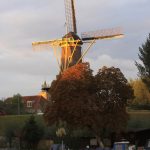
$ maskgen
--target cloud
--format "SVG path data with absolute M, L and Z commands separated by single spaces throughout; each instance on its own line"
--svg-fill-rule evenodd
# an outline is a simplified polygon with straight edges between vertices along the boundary
M 135 62 L 133 60 L 127 59 L 112 58 L 111 56 L 104 54 L 100 56 L 99 55 L 97 59 L 94 59 L 88 58 L 84 60 L 90 62 L 91 67 L 94 71 L 94 73 L 97 73 L 98 69 L 102 68 L 103 66 L 112 67 L 112 66 L 117 68 L 121 69 L 121 70 L 125 76 L 125 77 L 129 79 L 130 78 L 136 78 L 137 76 L 137 69 L 135 65 Z
M 29 53 L 6 53 L 0 56 L 0 67 L 1 71 L 0 75 L 1 87 L 0 89 L 1 97 L 6 97 L 11 96 L 17 93 L 19 93 L 22 95 L 34 95 L 38 94 L 41 89 L 41 85 L 45 80 L 50 84 L 52 80 L 56 78 L 56 76 L 58 73 L 59 69 L 55 58 L 52 52 L 45 51 L 41 52 L 35 52 L 33 51 Z
M 41 85 L 44 81 L 45 80 L 51 81 L 51 77 L 49 78 L 42 76 L 34 76 L 26 74 L 21 74 L 13 72 L 4 72 L 0 74 L 1 82 L 2 87 L 1 88 L 0 93 L 1 91 L 1 97 L 5 97 L 13 96 L 15 94 L 19 93 L 24 96 L 27 95 L 35 95 L 39 93 L 41 89 Z
M 0 78 L 1 87 L 0 90 L 0 97 L 7 96 L 20 92 L 22 94 L 37 94 L 44 79 L 50 82 L 53 80 L 58 72 L 58 66 L 51 49 L 49 51 L 37 52 L 33 52 L 31 44 L 34 41 L 41 41 L 61 38 L 65 33 L 65 22 L 64 1 L 56 0 L 55 1 L 49 0 L 38 1 L 36 0 L 7 0 L 3 1 L 0 1 L 0 26 L 1 24 L 0 33 L 0 71 L 1 69 Z M 125 36 L 123 39 L 113 40 L 105 40 L 97 41 L 93 47 L 85 57 L 91 64 L 95 71 L 101 66 L 106 65 L 113 65 L 120 68 L 127 78 L 136 77 L 137 71 L 133 61 L 138 59 L 137 52 L 138 54 L 138 48 L 145 40 L 149 32 L 150 20 L 149 22 L 150 12 L 149 8 L 150 2 L 149 0 L 111 0 L 111 2 L 108 0 L 88 0 L 88 2 L 84 0 L 76 0 L 77 26 L 79 36 L 81 32 L 113 27 L 118 26 L 122 26 L 124 30 Z
M 24 54 L 24 53 L 20 55 L 20 52 L 18 55 L 17 53 L 12 55 L 8 54 L 3 55 L 0 59 L 1 63 L 0 64 L 1 71 L 2 70 L 5 72 L 11 73 L 26 74 L 30 75 L 39 76 L 43 75 L 47 76 L 51 74 L 51 75 L 55 75 L 56 72 L 58 67 L 57 68 L 57 63 L 52 52 L 31 52 L 28 54 L 29 53 Z

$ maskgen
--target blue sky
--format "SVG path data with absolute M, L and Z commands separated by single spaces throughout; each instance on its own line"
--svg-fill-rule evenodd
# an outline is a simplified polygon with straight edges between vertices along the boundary
M 0 0 L 0 86 L 0 97 L 7 97 L 19 93 L 22 95 L 35 95 L 39 93 L 42 84 L 45 80 L 50 84 L 58 72 L 58 67 L 52 50 L 39 52 L 33 52 L 31 44 L 33 41 L 48 40 L 60 38 L 65 34 L 65 21 L 64 0 L 10 0 Z M 125 35 L 124 38 L 111 40 L 100 40 L 96 42 L 84 59 L 85 61 L 89 61 L 95 73 L 101 66 L 110 66 L 119 67 L 124 74 L 128 79 L 133 78 L 137 78 L 137 70 L 135 66 L 135 61 L 138 60 L 138 48 L 143 43 L 144 43 L 150 31 L 150 0 L 82 0 L 76 0 L 76 15 L 78 32 L 79 36 L 81 32 L 121 26 Z

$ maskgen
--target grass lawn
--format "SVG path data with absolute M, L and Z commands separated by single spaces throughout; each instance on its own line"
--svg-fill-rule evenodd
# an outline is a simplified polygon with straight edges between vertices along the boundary
M 130 119 L 128 123 L 128 130 L 135 129 L 135 130 L 138 129 L 143 129 L 150 128 L 150 111 L 148 111 L 142 110 L 138 111 L 131 110 L 128 112 L 130 116 Z
M 5 130 L 7 127 L 11 127 L 15 129 L 23 127 L 26 121 L 27 120 L 28 120 L 31 115 L 11 115 L 7 116 L 8 115 L 4 116 L 0 116 L 0 135 L 3 135 L 5 131 Z M 39 122 L 44 123 L 42 116 L 36 116 L 36 120 Z
M 130 117 L 128 124 L 128 125 L 127 129 L 130 130 L 136 130 L 141 129 L 150 128 L 150 111 L 144 111 L 140 110 L 140 111 L 129 110 L 128 112 Z M 11 127 L 15 129 L 17 128 L 21 128 L 23 125 L 24 127 L 24 125 L 26 121 L 31 115 L 11 115 L 9 116 L 0 116 L 0 135 L 3 135 L 6 129 L 6 128 Z M 44 125 L 45 127 L 45 125 L 42 115 L 39 115 L 35 116 L 35 117 L 38 123 Z

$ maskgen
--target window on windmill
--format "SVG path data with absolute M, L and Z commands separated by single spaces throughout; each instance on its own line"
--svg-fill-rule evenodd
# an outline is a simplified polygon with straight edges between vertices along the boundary
M 32 101 L 27 101 L 27 107 L 32 107 Z

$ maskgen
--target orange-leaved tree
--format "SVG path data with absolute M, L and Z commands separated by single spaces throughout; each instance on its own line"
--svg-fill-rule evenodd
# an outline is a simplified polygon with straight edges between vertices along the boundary
M 95 88 L 94 78 L 91 70 L 88 63 L 82 63 L 84 64 L 79 64 L 70 68 L 62 73 L 61 75 L 57 76 L 57 79 L 52 82 L 50 90 L 51 100 L 52 101 L 48 106 L 45 112 L 44 116 L 46 120 L 50 125 L 60 121 L 65 121 L 69 125 L 73 126 L 74 127 L 84 127 L 86 126 L 90 128 L 97 122 L 99 121 L 101 115 L 98 114 L 102 113 L 97 104 L 98 101 L 95 97 Z
M 89 63 L 81 63 L 71 67 L 65 71 L 61 74 L 57 76 L 57 79 L 52 82 L 50 90 L 51 99 L 51 103 L 48 105 L 44 115 L 46 122 L 50 125 L 57 123 L 61 121 L 65 121 L 69 125 L 72 127 L 87 127 L 93 131 L 96 135 L 102 138 L 102 133 L 108 129 L 111 131 L 122 130 L 125 126 L 127 122 L 128 116 L 125 110 L 126 104 L 127 104 L 127 100 L 132 98 L 133 93 L 132 88 L 128 85 L 127 81 L 124 76 L 118 68 L 111 67 L 111 68 L 104 67 L 98 71 L 98 73 L 94 76 L 90 68 Z

